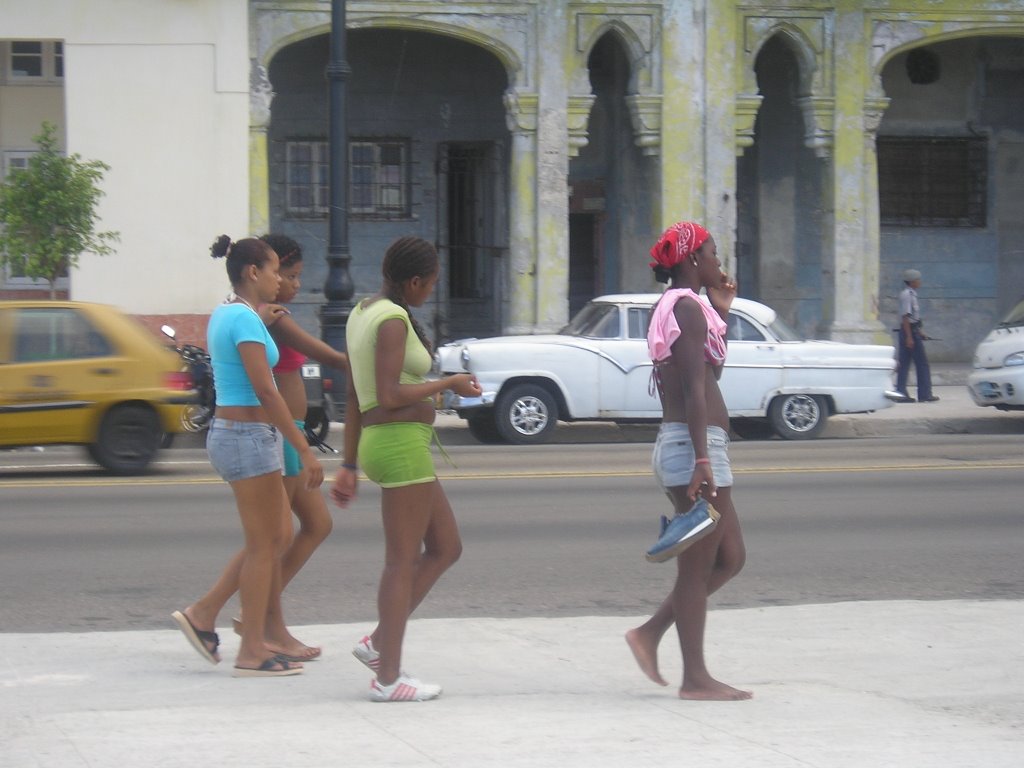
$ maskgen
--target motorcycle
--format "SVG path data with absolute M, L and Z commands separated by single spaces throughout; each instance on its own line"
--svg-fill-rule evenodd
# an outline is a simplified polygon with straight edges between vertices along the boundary
M 190 374 L 195 395 L 195 401 L 187 405 L 182 412 L 181 418 L 184 429 L 189 432 L 200 432 L 208 427 L 214 413 L 216 398 L 212 366 L 210 356 L 203 348 L 189 344 L 175 344 L 176 335 L 175 330 L 167 325 L 163 325 L 160 330 L 171 339 L 173 348 L 181 357 L 186 371 Z
M 182 423 L 187 432 L 200 432 L 208 427 L 213 417 L 216 403 L 216 397 L 212 366 L 209 354 L 202 347 L 186 344 L 172 346 L 181 357 L 186 369 L 191 376 L 196 399 L 183 410 Z M 335 420 L 336 409 L 329 394 L 324 387 L 319 363 L 308 361 L 302 365 L 302 376 L 309 404 L 306 416 L 305 436 L 309 444 L 322 452 L 335 453 L 339 452 L 325 442 L 331 422 Z M 164 324 L 160 330 L 174 342 L 176 336 L 175 329 Z
M 336 420 L 336 408 L 330 395 L 324 385 L 320 364 L 308 359 L 302 366 L 301 372 L 308 404 L 305 420 L 305 433 L 308 443 L 324 452 L 339 453 L 325 442 L 329 431 L 331 422 Z

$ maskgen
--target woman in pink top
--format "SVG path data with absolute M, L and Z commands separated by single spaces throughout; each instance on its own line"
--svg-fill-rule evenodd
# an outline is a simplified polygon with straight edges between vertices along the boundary
M 648 339 L 663 407 L 663 421 L 655 447 L 653 463 L 656 475 L 679 516 L 688 512 L 700 496 L 712 504 L 720 515 L 716 528 L 677 555 L 677 574 L 674 587 L 648 622 L 626 633 L 626 639 L 642 671 L 656 683 L 667 685 L 658 670 L 657 649 L 663 634 L 675 623 L 680 642 L 684 669 L 679 698 L 707 700 L 747 700 L 753 695 L 712 678 L 704 661 L 704 631 L 708 597 L 739 572 L 746 558 L 743 539 L 731 496 L 732 477 L 727 455 L 729 426 L 728 412 L 718 384 L 724 366 L 726 321 L 737 288 L 721 270 L 714 239 L 699 224 L 684 221 L 669 228 L 651 251 L 656 279 L 672 283 L 653 311 Z M 707 297 L 698 294 L 704 287 Z

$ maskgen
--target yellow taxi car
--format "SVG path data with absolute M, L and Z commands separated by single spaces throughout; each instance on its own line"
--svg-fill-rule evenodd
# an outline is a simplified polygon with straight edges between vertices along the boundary
M 177 354 L 161 344 L 145 326 L 111 306 L 71 301 L 17 301 L 0 301 L 0 447 L 76 444 L 84 445 L 94 460 L 110 471 L 125 475 L 142 472 L 151 462 L 166 436 L 183 431 L 182 411 L 193 396 L 191 379 Z

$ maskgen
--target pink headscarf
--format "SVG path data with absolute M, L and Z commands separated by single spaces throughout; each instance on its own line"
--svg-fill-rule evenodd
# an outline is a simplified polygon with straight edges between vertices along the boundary
M 659 265 L 669 270 L 700 248 L 710 235 L 708 231 L 695 222 L 679 222 L 668 228 L 651 250 L 651 255 L 654 260 L 649 264 L 653 269 Z

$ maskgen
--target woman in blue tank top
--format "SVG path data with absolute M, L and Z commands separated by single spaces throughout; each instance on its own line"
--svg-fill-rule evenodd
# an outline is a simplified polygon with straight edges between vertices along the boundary
M 251 237 L 232 244 L 227 236 L 221 236 L 210 251 L 215 258 L 225 257 L 234 295 L 211 315 L 207 333 L 217 392 L 216 412 L 207 436 L 207 449 L 214 468 L 231 486 L 245 535 L 245 554 L 240 576 L 240 597 L 245 621 L 234 670 L 236 677 L 265 677 L 301 674 L 303 666 L 287 656 L 268 650 L 268 640 L 288 636 L 281 610 L 281 553 L 290 539 L 290 512 L 282 478 L 281 436 L 293 446 L 303 460 L 302 481 L 307 488 L 318 488 L 323 480 L 323 469 L 298 428 L 276 386 L 271 370 L 278 358 L 278 349 L 255 308 L 275 300 L 280 283 L 278 254 L 267 244 Z M 201 604 L 194 604 L 172 616 L 195 649 L 211 663 L 219 663 L 218 638 L 214 630 L 215 615 L 204 615 Z

